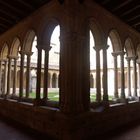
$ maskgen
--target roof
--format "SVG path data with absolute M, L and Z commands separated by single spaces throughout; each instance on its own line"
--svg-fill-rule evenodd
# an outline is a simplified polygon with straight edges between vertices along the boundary
M 140 32 L 140 0 L 93 0 L 97 3 L 106 9 L 119 18 L 124 22 L 131 26 L 131 27 L 135 29 L 139 32 Z
M 51 0 L 0 0 L 0 34 L 1 34 L 9 29 L 15 25 L 23 19 L 28 16 L 40 7 L 46 3 L 50 1 Z
M 23 19 L 28 16 L 43 5 L 51 1 L 52 0 L 0 0 L 0 34 L 4 33 L 6 31 L 11 28 Z M 131 26 L 135 29 L 140 32 L 140 0 L 93 0 L 95 1 L 100 5 L 102 6 L 118 17 L 123 21 Z M 62 3 L 63 3 L 64 0 L 58 0 Z M 85 0 L 80 0 L 78 1 L 82 2 Z

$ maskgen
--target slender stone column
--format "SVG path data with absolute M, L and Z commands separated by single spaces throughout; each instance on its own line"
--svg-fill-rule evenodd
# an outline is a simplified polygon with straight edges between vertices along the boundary
M 96 92 L 97 96 L 96 94 L 96 100 L 97 102 L 101 102 L 101 82 L 100 69 L 100 49 L 99 48 L 95 48 L 94 46 L 94 48 L 96 52 Z
M 57 75 L 56 80 L 56 88 L 58 88 L 58 87 L 59 83 L 58 85 L 59 81 L 59 75 Z
M 12 59 L 9 55 L 8 62 L 8 69 L 7 82 L 7 95 L 10 95 L 10 91 L 11 83 L 11 63 Z
M 129 78 L 127 78 L 128 92 L 128 96 L 131 96 L 131 74 L 130 61 L 131 58 L 127 57 L 126 56 L 127 64 L 127 77 Z
M 46 50 L 45 51 L 45 59 L 44 63 L 45 61 L 44 66 L 44 85 L 43 94 L 43 98 L 46 99 L 48 98 L 48 64 L 49 66 L 48 62 L 49 56 L 49 52 L 51 48 L 51 46 Z
M 34 53 L 30 52 L 32 53 L 28 53 L 27 56 L 27 64 L 26 77 L 26 98 L 30 97 L 29 96 L 30 88 L 30 67 L 31 55 Z
M 138 85 L 139 89 L 139 97 L 140 95 L 140 61 L 136 62 L 138 63 L 138 77 L 139 81 L 138 83 L 139 87 Z
M 42 48 L 39 47 L 41 46 L 37 46 L 38 51 L 38 55 L 37 68 L 37 81 L 36 85 L 37 83 L 36 88 L 36 98 L 37 100 L 41 98 L 41 66 L 42 62 L 41 64 L 42 58 Z
M 118 96 L 118 68 L 117 64 L 118 66 L 117 61 L 117 56 L 119 56 L 115 53 L 112 53 L 112 55 L 114 58 L 114 95 L 115 99 L 116 99 L 120 98 Z
M 52 88 L 52 74 L 50 72 L 50 88 Z
M 14 70 L 13 83 L 13 95 L 16 95 L 16 90 L 17 76 L 17 58 L 14 58 Z
M 125 52 L 120 52 L 120 56 L 121 70 L 121 99 L 125 100 L 125 81 L 124 68 L 124 56 Z
M 107 65 L 107 50 L 109 46 L 108 45 L 104 47 L 103 50 L 103 101 L 108 103 L 108 78 Z
M 4 60 L 4 82 L 3 80 L 4 84 L 4 87 L 3 85 L 4 90 L 3 91 L 3 95 L 7 94 L 6 93 L 7 87 L 7 60 Z
M 137 97 L 137 75 L 136 62 L 136 58 L 138 57 L 134 57 L 133 59 L 132 57 L 133 65 L 133 76 L 134 74 L 133 84 L 134 88 L 133 86 L 134 90 L 134 96 Z
M 2 93 L 2 60 L 0 60 L 0 96 Z
M 19 52 L 21 56 L 20 67 L 20 83 L 19 96 L 20 98 L 23 97 L 23 84 L 24 70 L 24 61 L 25 53 L 22 51 Z

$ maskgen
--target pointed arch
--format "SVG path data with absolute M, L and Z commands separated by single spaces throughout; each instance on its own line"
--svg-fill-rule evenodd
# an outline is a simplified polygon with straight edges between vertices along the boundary
M 94 79 L 92 74 L 90 74 L 90 88 L 94 88 Z
M 117 52 L 122 51 L 122 47 L 123 49 L 122 45 L 119 33 L 114 29 L 113 29 L 109 32 L 108 36 L 110 37 L 113 49 L 113 52 Z
M 137 47 L 137 52 L 136 50 L 138 58 L 140 61 L 140 44 L 138 44 Z
M 39 34 L 38 39 L 39 44 L 44 45 L 48 45 L 49 47 L 50 44 L 51 36 L 56 26 L 60 25 L 59 21 L 57 19 L 53 18 L 50 19 L 45 22 L 44 21 L 44 26 L 43 24 Z
M 52 88 L 56 88 L 56 82 L 57 74 L 55 73 L 53 73 L 52 78 Z
M 20 39 L 17 37 L 15 37 L 12 43 L 10 51 L 10 55 L 13 56 L 18 56 L 18 52 L 20 48 Z
M 134 45 L 131 38 L 129 36 L 125 41 L 125 47 L 127 55 L 127 56 L 131 57 L 135 55 L 134 50 Z
M 7 43 L 4 43 L 3 48 L 2 46 L 1 54 L 0 55 L 1 59 L 7 59 L 8 53 L 8 49 L 9 51 Z
M 93 18 L 89 19 L 89 27 L 91 31 L 93 36 L 94 36 L 95 46 L 101 46 L 104 42 L 104 34 L 101 28 L 97 22 L 93 19 L 91 19 Z
M 33 30 L 29 30 L 26 35 L 24 40 L 23 49 L 23 50 L 27 52 L 31 52 L 32 50 L 32 46 L 34 39 L 36 35 L 35 31 Z

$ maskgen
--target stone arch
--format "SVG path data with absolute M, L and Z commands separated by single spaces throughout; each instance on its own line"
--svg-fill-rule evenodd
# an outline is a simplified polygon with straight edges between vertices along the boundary
M 137 50 L 136 53 L 137 51 L 138 60 L 140 60 L 140 44 L 138 44 L 137 46 Z
M 95 47 L 97 46 L 100 47 L 98 46 L 102 47 L 103 42 L 104 44 L 105 39 L 104 34 L 100 26 L 95 20 L 91 18 L 90 20 L 89 18 L 89 27 L 91 31 L 94 38 L 95 46 Z
M 41 88 L 43 88 L 44 84 L 44 72 L 41 72 Z
M 18 70 L 17 73 L 17 78 L 16 87 L 19 88 L 20 76 L 20 70 Z
M 50 81 L 51 81 L 50 77 L 51 79 L 51 75 L 48 71 L 48 88 L 51 88 L 50 83 L 51 85 Z
M 8 49 L 9 51 L 7 43 L 5 43 L 2 48 L 0 57 L 2 58 L 0 59 L 7 59 L 8 53 Z
M 35 31 L 33 30 L 29 30 L 26 35 L 24 41 L 23 48 L 25 52 L 31 52 L 32 50 L 32 46 L 34 39 L 36 35 Z
M 108 36 L 111 40 L 112 45 L 113 49 L 113 52 L 117 52 L 122 51 L 122 45 L 119 33 L 118 34 L 117 30 L 113 29 L 109 32 Z
M 17 37 L 15 37 L 13 41 L 11 46 L 10 53 L 11 56 L 16 56 L 14 57 L 18 56 L 18 52 L 20 48 L 20 39 Z
M 93 76 L 94 75 L 90 74 L 90 88 L 94 88 L 94 81 Z
M 135 55 L 134 50 L 134 45 L 131 38 L 129 36 L 125 41 L 125 45 L 126 53 L 128 57 L 131 57 Z
M 57 74 L 55 73 L 53 73 L 52 78 L 52 88 L 56 88 L 56 86 Z
M 41 25 L 41 29 L 38 36 L 38 41 L 41 46 L 42 44 L 44 48 L 45 45 L 45 47 L 49 47 L 50 45 L 51 36 L 54 30 L 57 25 L 60 25 L 60 23 L 57 19 L 53 18 L 49 19 L 45 22 L 45 20 L 43 25 Z

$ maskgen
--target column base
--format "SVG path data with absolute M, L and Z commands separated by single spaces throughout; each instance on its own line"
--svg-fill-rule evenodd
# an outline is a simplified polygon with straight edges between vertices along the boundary
M 128 104 L 128 99 L 125 99 L 121 98 L 120 101 L 120 103 Z
M 10 99 L 11 97 L 11 95 L 7 94 L 5 96 L 4 94 L 4 99 Z
M 6 96 L 3 94 L 1 94 L 0 97 L 4 98 Z
M 140 101 L 140 97 L 136 96 L 134 97 L 133 97 L 135 101 Z
M 107 109 L 109 108 L 109 101 L 103 101 L 102 103 L 106 110 Z
M 41 106 L 45 104 L 45 102 L 41 99 L 34 99 L 33 101 L 33 105 L 36 106 Z
M 120 99 L 118 98 L 113 98 L 113 101 L 117 103 L 121 102 L 120 101 Z

